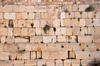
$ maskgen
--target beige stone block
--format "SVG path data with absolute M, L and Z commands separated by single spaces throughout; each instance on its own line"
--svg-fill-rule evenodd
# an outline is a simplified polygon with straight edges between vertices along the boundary
M 61 28 L 61 35 L 66 35 L 66 28 Z
M 62 60 L 56 60 L 56 66 L 63 66 L 63 64 Z
M 73 5 L 68 5 L 68 11 L 73 11 Z
M 47 24 L 46 20 L 40 20 L 41 24 L 41 27 L 43 27 Z
M 92 20 L 93 21 L 92 19 L 85 19 L 85 25 L 88 26 L 93 26 Z
M 45 59 L 49 59 L 49 52 L 47 51 L 42 51 L 42 58 Z
M 60 17 L 61 19 L 65 19 L 65 14 L 66 16 L 65 12 L 61 12 L 61 16 Z
M 39 43 L 43 41 L 43 37 L 41 36 L 31 36 L 30 39 L 30 43 Z
M 14 30 L 13 35 L 16 36 L 21 36 L 21 28 L 14 28 Z
M 60 20 L 54 20 L 53 23 L 53 27 L 60 27 Z
M 0 48 L 0 52 L 1 52 L 5 51 L 3 49 L 3 45 L 1 43 Z
M 90 59 L 94 59 L 99 60 L 100 58 L 99 53 L 100 55 L 100 52 L 96 51 L 91 51 L 90 54 L 90 56 L 91 54 Z
M 100 41 L 100 36 L 93 36 L 93 42 L 99 43 Z
M 39 6 L 35 6 L 35 12 L 47 12 L 47 6 L 45 5 L 41 6 L 43 5 Z
M 41 15 L 40 17 L 41 13 L 37 13 L 39 12 L 35 13 L 35 19 L 41 19 Z
M 34 19 L 35 17 L 34 18 L 34 13 L 29 13 L 28 15 L 28 19 Z
M 3 12 L 12 12 L 12 5 L 5 5 L 3 8 Z
M 76 55 L 76 59 L 89 59 L 89 51 L 75 51 Z M 81 54 L 81 55 L 80 56 L 80 54 Z
M 0 28 L 4 28 L 5 25 L 6 27 L 6 21 L 1 19 L 0 22 Z
M 53 29 L 55 28 L 50 28 L 48 33 L 50 33 L 47 35 L 51 36 L 54 35 L 54 30 Z
M 20 13 L 16 13 L 16 19 L 21 19 L 22 18 L 22 14 Z
M 86 8 L 89 7 L 89 4 L 85 5 L 79 5 L 79 11 L 85 11 Z
M 88 13 L 86 12 L 82 12 L 81 16 L 83 17 L 81 18 L 88 18 Z M 80 13 L 81 13 L 81 12 L 80 11 Z
M 4 6 L 0 5 L 0 12 L 3 12 L 3 7 Z
M 10 52 L 1 52 L 0 55 L 0 60 L 9 60 L 9 55 L 8 57 L 9 53 Z
M 71 30 L 73 30 L 73 35 L 80 35 L 80 28 L 79 27 L 75 27 Z
M 8 28 L 8 36 L 13 36 L 13 29 L 12 28 Z
M 16 19 L 16 13 L 9 13 L 5 12 L 4 14 L 4 18 L 7 19 Z
M 21 36 L 29 36 L 29 31 L 28 33 L 29 29 L 27 28 L 22 28 L 21 31 Z
M 75 12 L 75 18 L 80 18 L 81 17 L 80 12 Z
M 47 13 L 42 12 L 44 13 L 41 14 L 41 18 L 43 19 L 47 19 Z
M 75 18 L 75 13 L 74 12 L 70 12 L 69 18 L 70 17 L 71 18 Z
M 14 66 L 23 66 L 24 61 L 22 60 L 16 60 L 18 61 L 14 61 Z
M 96 45 L 94 44 L 85 44 L 85 50 L 88 51 L 95 51 L 96 49 Z
M 88 27 L 87 30 L 88 32 L 86 33 L 94 35 L 94 27 Z
M 37 59 L 42 58 L 42 51 L 37 51 L 37 56 L 35 57 L 39 58 Z
M 41 66 L 46 65 L 46 60 L 38 60 L 38 66 Z
M 36 34 L 38 35 L 42 35 L 42 28 L 36 28 Z
M 82 65 L 83 64 L 85 63 L 89 63 L 94 60 L 81 60 Z
M 78 42 L 81 43 L 91 43 L 93 39 L 91 36 L 78 36 Z
M 88 30 L 87 27 L 82 27 L 82 28 L 81 27 L 79 31 L 80 31 L 80 35 L 83 35 L 83 36 L 88 33 L 87 31 Z M 81 31 L 80 30 L 81 30 Z
M 43 36 L 43 41 L 44 43 L 48 43 L 52 42 L 51 39 L 52 41 L 52 36 Z
M 30 52 L 25 52 L 23 53 L 22 54 L 22 59 L 28 60 L 29 58 L 30 60 Z
M 88 18 L 94 18 L 95 14 L 94 12 L 88 12 Z
M 80 64 L 80 60 L 74 59 L 73 61 L 72 59 L 72 64 Z
M 34 12 L 34 6 L 26 6 L 26 12 Z
M 25 5 L 19 5 L 18 12 L 25 12 Z
M 66 28 L 66 35 L 72 35 L 72 28 Z
M 26 21 L 24 20 L 18 20 L 18 27 L 25 27 L 26 25 Z
M 34 26 L 35 27 L 40 27 L 40 20 L 33 20 Z
M 64 59 L 68 58 L 68 51 L 58 51 L 59 59 Z
M 6 38 L 6 42 L 12 44 L 10 43 L 14 43 L 14 37 L 13 36 L 9 36 Z
M 67 36 L 67 41 L 73 43 L 77 43 L 78 40 L 77 39 L 78 37 L 74 35 L 70 36 Z
M 18 20 L 13 20 L 13 25 L 14 29 L 16 27 L 18 27 Z
M 22 19 L 28 19 L 27 13 L 22 13 Z
M 100 12 L 97 12 L 96 14 L 96 18 L 100 18 L 100 15 L 99 17 L 100 13 Z
M 12 12 L 18 12 L 18 5 L 12 5 Z
M 93 19 L 94 23 L 92 24 L 95 26 L 100 26 L 100 22 L 99 24 L 100 20 L 100 19 Z
M 17 51 L 21 51 L 25 49 L 25 44 L 24 43 L 18 44 L 17 45 L 17 50 L 19 46 L 19 50 Z
M 96 48 L 100 50 L 100 44 L 98 42 L 96 45 Z
M 79 5 L 75 4 L 73 6 L 73 11 L 78 11 L 78 6 Z
M 28 38 L 16 37 L 14 40 L 15 43 L 26 42 L 26 43 L 30 41 L 29 40 Z
M 31 35 L 35 35 L 36 33 L 36 28 L 29 28 L 29 33 L 30 37 Z
M 7 36 L 7 28 L 0 28 L 0 36 Z
M 78 26 L 78 20 L 76 19 L 72 19 L 71 21 L 70 19 L 71 26 L 76 26 L 74 27 Z
M 34 26 L 33 22 L 33 20 L 26 20 L 26 27 L 32 27 Z M 32 25 L 33 25 L 33 26 L 32 26 Z
M 38 60 L 25 60 L 25 64 L 31 64 L 36 66 L 38 62 L 36 61 Z
M 3 13 L 0 13 L 0 19 L 3 19 Z
M 70 18 L 69 15 L 70 17 L 70 13 L 66 12 L 68 13 L 65 13 L 65 18 Z
M 53 52 L 49 52 L 49 59 L 58 59 L 59 57 L 59 53 L 56 51 L 51 51 Z
M 71 64 L 72 60 L 71 62 L 71 59 L 66 59 L 64 62 L 64 64 Z
M 13 66 L 13 61 L 9 60 L 11 61 L 5 61 L 5 66 Z
M 94 30 L 94 34 L 96 35 L 100 35 L 100 27 L 95 27 Z
M 6 36 L 1 36 L 1 44 L 4 44 L 6 41 Z
M 47 60 L 46 63 L 47 66 L 55 66 L 54 61 L 55 60 Z
M 56 28 L 56 30 L 55 34 L 57 35 L 61 35 L 61 31 L 60 28 Z
M 35 59 L 36 57 L 36 52 L 31 52 L 31 59 Z
M 80 19 L 79 26 L 82 26 L 80 27 L 85 26 L 85 19 Z
M 64 19 L 64 26 L 71 26 L 71 24 L 70 19 Z

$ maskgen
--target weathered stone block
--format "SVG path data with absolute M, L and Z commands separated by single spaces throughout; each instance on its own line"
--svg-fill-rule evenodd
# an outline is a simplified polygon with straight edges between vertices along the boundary
M 0 13 L 0 19 L 3 19 L 3 13 Z
M 95 16 L 94 12 L 88 12 L 88 18 L 94 18 L 94 14 Z
M 22 14 L 20 13 L 16 13 L 16 19 L 21 19 L 22 18 Z
M 30 37 L 31 35 L 35 35 L 36 33 L 36 28 L 29 28 L 29 33 Z
M 18 27 L 25 27 L 26 25 L 26 21 L 24 20 L 18 20 Z
M 18 12 L 18 5 L 12 5 L 12 12 Z
M 4 28 L 5 25 L 6 27 L 6 20 L 2 20 L 1 18 L 0 23 L 0 28 Z
M 0 60 L 9 60 L 9 52 L 1 52 L 0 55 Z
M 56 35 L 61 35 L 61 31 L 60 28 L 56 28 L 56 33 L 55 31 Z
M 72 19 L 71 21 L 70 19 L 71 26 L 76 26 L 74 27 L 78 26 L 78 20 L 76 19 Z
M 55 66 L 54 61 L 55 60 L 47 60 L 46 63 L 47 66 Z
M 42 35 L 42 28 L 36 28 L 36 34 L 38 35 Z
M 64 26 L 71 26 L 71 24 L 70 19 L 65 19 L 64 22 Z
M 36 52 L 31 52 L 31 59 L 35 59 L 36 57 Z
M 52 42 L 52 37 L 50 36 L 43 36 L 43 41 L 44 43 L 48 43 Z
M 30 39 L 30 43 L 39 43 L 43 41 L 43 37 L 41 36 L 31 36 Z
M 60 20 L 54 20 L 53 23 L 53 27 L 60 27 Z
M 80 19 L 79 26 L 82 26 L 80 27 L 85 26 L 85 19 Z
M 6 38 L 6 42 L 12 44 L 10 43 L 14 43 L 14 37 L 13 36 L 9 36 Z
M 93 21 L 92 19 L 86 19 L 85 21 L 85 25 L 88 26 L 93 26 L 92 20 Z
M 18 11 L 21 12 L 25 12 L 25 5 L 19 5 L 19 7 Z
M 26 20 L 26 27 L 33 27 L 34 26 L 33 21 L 34 20 Z
M 29 36 L 29 33 L 28 30 L 29 32 L 28 28 L 22 28 L 21 31 L 21 36 Z
M 66 28 L 61 28 L 61 35 L 66 35 Z
M 40 17 L 41 13 L 37 13 L 39 12 L 35 13 L 34 17 L 35 15 L 35 19 L 41 19 L 41 15 Z
M 95 35 L 100 35 L 100 27 L 95 27 L 94 32 Z
M 49 13 L 42 13 L 41 16 L 42 19 L 47 19 L 47 14 Z
M 0 36 L 7 36 L 7 28 L 0 28 Z
M 38 65 L 41 66 L 46 65 L 46 60 L 38 60 Z
M 48 59 L 49 57 L 49 52 L 47 51 L 42 51 L 42 58 L 44 59 Z
M 75 18 L 80 18 L 81 16 L 79 12 L 75 12 Z
M 40 20 L 33 20 L 34 26 L 35 27 L 40 27 Z
M 5 12 L 4 14 L 4 18 L 7 19 L 16 19 L 16 16 L 15 15 L 17 14 L 13 13 L 9 13 Z
M 19 43 L 23 42 L 26 43 L 24 42 L 28 43 L 29 41 L 30 40 L 26 38 L 16 37 L 14 40 L 15 43 Z
M 26 12 L 34 12 L 34 6 L 26 6 Z
M 100 41 L 100 36 L 93 36 L 93 42 L 99 43 Z
M 88 5 L 79 5 L 79 11 L 85 11 L 86 8 L 90 6 Z
M 27 13 L 22 13 L 22 19 L 26 19 L 27 21 L 28 18 Z
M 3 12 L 3 7 L 4 6 L 0 5 L 0 12 Z
M 14 28 L 14 31 L 13 35 L 16 36 L 21 36 L 21 29 L 19 28 Z
M 23 53 L 22 54 L 22 59 L 28 60 L 29 58 L 30 60 L 30 52 L 25 52 Z
M 66 28 L 66 35 L 72 35 L 72 28 Z
M 3 8 L 3 12 L 12 12 L 12 5 L 5 5 Z
M 95 26 L 100 26 L 100 22 L 99 24 L 100 20 L 100 19 L 93 19 L 94 23 L 92 24 Z
M 28 19 L 34 19 L 34 13 L 29 13 L 28 15 Z
M 97 12 L 96 14 L 96 18 L 100 18 L 100 15 L 99 17 L 100 13 L 100 12 Z
M 65 12 L 61 12 L 61 17 L 59 18 L 64 19 L 65 17 Z
M 88 13 L 86 12 L 79 12 L 83 14 L 81 14 L 82 18 L 88 18 Z

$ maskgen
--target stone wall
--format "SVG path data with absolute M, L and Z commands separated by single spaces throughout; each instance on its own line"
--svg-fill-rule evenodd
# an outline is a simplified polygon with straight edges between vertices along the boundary
M 9 5 L 0 5 L 0 66 L 72 66 L 85 66 L 90 65 L 92 61 L 97 62 L 100 58 L 100 13 L 100 4 L 72 4 L 46 5 L 20 5 L 16 4 L 11 5 L 7 4 Z M 91 5 L 96 10 L 89 12 L 84 11 Z M 47 28 L 51 28 L 45 32 L 44 29 L 46 30 Z

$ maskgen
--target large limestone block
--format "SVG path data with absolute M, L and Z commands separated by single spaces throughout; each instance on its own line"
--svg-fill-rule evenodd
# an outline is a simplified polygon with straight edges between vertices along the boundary
M 50 36 L 43 36 L 43 41 L 44 43 L 48 43 L 52 42 L 52 37 Z
M 31 45 L 32 51 L 41 51 L 41 47 L 38 46 L 38 44 L 33 44 Z
M 23 66 L 24 60 L 16 60 L 18 61 L 14 61 L 14 66 Z
M 94 12 L 88 12 L 88 18 L 94 18 L 94 14 L 95 16 Z
M 83 35 L 84 36 L 85 34 L 87 34 L 87 27 L 82 27 L 82 28 L 80 28 L 80 30 L 79 30 L 80 31 L 80 35 Z M 81 31 L 80 30 L 81 30 Z
M 36 34 L 38 35 L 42 35 L 42 28 L 36 28 Z
M 9 13 L 5 12 L 4 14 L 4 18 L 7 19 L 16 19 L 16 13 Z
M 42 52 L 41 51 L 37 51 L 36 57 L 37 59 L 42 58 Z
M 2 27 L 3 29 L 6 24 L 6 20 L 1 19 L 0 22 L 0 29 Z
M 86 12 L 82 12 L 81 16 L 83 17 L 81 18 L 88 18 L 88 13 Z M 80 13 L 81 13 L 81 12 L 80 11 Z
M 72 62 L 72 60 L 70 59 L 66 59 L 64 62 L 64 64 L 71 64 Z
M 47 6 L 45 5 L 41 6 L 43 5 L 39 6 L 40 5 L 36 6 L 35 7 L 35 12 L 47 12 Z
M 9 60 L 11 61 L 5 61 L 5 66 L 13 66 L 13 61 Z
M 34 26 L 35 27 L 40 27 L 40 20 L 33 20 Z
M 49 59 L 59 59 L 59 53 L 56 51 L 51 51 L 53 52 L 49 52 Z
M 36 28 L 29 28 L 29 33 L 30 37 L 31 35 L 35 35 L 36 33 Z
M 75 27 L 71 30 L 73 30 L 73 34 L 76 35 L 81 35 L 79 34 L 80 32 L 80 27 Z
M 61 35 L 66 35 L 66 28 L 61 28 Z
M 31 58 L 32 60 L 36 58 L 36 52 L 31 52 Z
M 49 59 L 49 52 L 47 51 L 42 51 L 42 58 L 45 59 Z
M 94 23 L 92 24 L 95 26 L 100 26 L 100 22 L 99 24 L 100 20 L 100 19 L 93 19 Z
M 72 28 L 66 28 L 66 35 L 72 35 Z
M 100 18 L 100 12 L 97 12 L 96 14 L 96 18 Z
M 92 20 L 93 21 L 92 19 L 86 19 L 85 21 L 85 25 L 88 26 L 93 26 Z
M 18 12 L 18 5 L 12 5 L 12 12 Z
M 60 20 L 54 20 L 53 23 L 53 27 L 60 27 Z
M 78 20 L 76 19 L 72 19 L 71 21 L 70 19 L 71 26 L 76 26 L 74 27 L 78 26 Z
M 0 48 L 0 52 L 3 52 L 3 45 L 1 43 Z
M 78 11 L 78 6 L 79 5 L 75 4 L 73 6 L 73 11 Z
M 80 18 L 81 17 L 80 12 L 75 12 L 75 18 Z
M 24 20 L 18 20 L 18 24 L 17 22 L 18 26 L 19 27 L 25 27 L 26 25 L 26 21 Z
M 79 60 L 75 59 L 73 61 L 72 59 L 72 64 L 77 63 L 75 64 L 80 64 L 80 60 L 78 59 Z
M 6 38 L 6 42 L 12 44 L 10 43 L 14 43 L 14 37 L 13 36 L 9 36 Z
M 48 13 L 43 12 L 41 15 L 42 20 L 43 19 L 47 19 L 47 15 Z
M 93 42 L 99 43 L 100 41 L 100 36 L 93 36 Z
M 79 26 L 81 27 L 85 26 L 85 19 L 80 19 Z
M 75 51 L 76 57 L 76 59 L 89 59 L 89 51 Z M 80 54 L 81 54 L 81 55 L 80 56 Z
M 70 12 L 69 15 L 70 18 L 75 18 L 75 13 L 74 12 Z
M 35 19 L 41 19 L 41 13 L 37 12 L 38 13 L 35 13 L 34 17 L 35 15 Z
M 46 60 L 38 60 L 38 66 L 45 66 L 46 64 Z
M 61 12 L 61 17 L 59 18 L 64 19 L 66 14 L 64 13 L 66 12 Z
M 0 19 L 3 19 L 3 13 L 0 13 Z
M 25 50 L 27 51 L 31 51 L 32 49 L 31 48 L 31 44 L 25 44 Z
M 14 28 L 14 30 L 13 35 L 16 36 L 21 36 L 21 28 Z
M 85 44 L 85 50 L 87 51 L 91 50 L 89 51 L 95 51 L 96 49 L 96 45 L 94 44 Z
M 56 60 L 56 66 L 63 66 L 63 64 L 62 60 Z
M 91 54 L 90 59 L 94 59 L 99 60 L 100 58 L 100 54 L 99 56 L 100 52 L 100 51 L 91 51 L 90 54 L 90 56 Z
M 47 66 L 55 66 L 54 61 L 55 60 L 47 60 L 46 63 Z
M 60 28 L 56 28 L 56 30 L 55 34 L 57 35 L 61 35 L 61 31 Z
M 79 11 L 85 11 L 86 8 L 90 6 L 88 5 L 79 5 Z
M 58 51 L 59 59 L 64 59 L 68 58 L 68 51 Z
M 32 66 L 32 65 L 35 65 L 36 66 L 38 62 L 37 60 L 25 60 L 25 64 L 30 64 Z M 32 64 L 32 65 L 31 64 Z
M 92 36 L 78 36 L 78 42 L 81 43 L 91 43 L 93 39 Z
M 13 36 L 13 29 L 12 28 L 8 28 L 8 36 Z
M 12 12 L 12 5 L 5 5 L 3 8 L 3 12 Z
M 0 28 L 0 36 L 7 36 L 7 28 Z
M 64 19 L 64 26 L 71 26 L 71 24 L 70 19 Z
M 68 5 L 68 11 L 73 11 L 73 5 Z
M 87 31 L 89 31 L 86 33 L 94 35 L 94 27 L 88 27 Z
M 34 13 L 29 13 L 28 15 L 28 19 L 34 19 Z
M 22 28 L 21 31 L 21 36 L 29 36 L 29 33 L 28 30 L 29 32 L 28 28 Z
M 34 12 L 34 6 L 26 6 L 26 12 Z
M 34 20 L 26 20 L 26 27 L 32 27 L 34 26 L 33 21 Z M 32 25 L 33 23 L 33 26 Z
M 78 42 L 77 38 L 78 40 L 78 37 L 74 35 L 70 36 L 67 36 L 67 41 L 73 43 L 77 43 Z
M 9 60 L 9 52 L 0 52 L 0 60 Z
M 95 35 L 100 35 L 100 27 L 95 27 L 94 32 Z
M 22 14 L 20 13 L 16 13 L 16 19 L 21 19 L 22 18 Z
M 4 44 L 6 41 L 6 36 L 1 36 L 1 44 Z
M 22 59 L 26 60 L 30 59 L 30 52 L 26 52 L 22 53 Z
M 28 19 L 27 13 L 22 13 L 22 19 Z
M 29 39 L 18 37 L 17 36 L 14 40 L 15 43 L 25 42 L 29 42 Z
M 41 36 L 31 36 L 30 39 L 30 43 L 39 43 L 43 41 L 43 37 Z
M 25 5 L 19 5 L 18 13 L 19 12 L 25 12 Z
M 3 12 L 3 7 L 4 6 L 0 5 L 0 12 Z

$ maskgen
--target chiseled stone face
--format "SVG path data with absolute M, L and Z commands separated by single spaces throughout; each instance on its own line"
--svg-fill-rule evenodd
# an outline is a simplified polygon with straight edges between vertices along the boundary
M 4 18 L 7 19 L 16 19 L 16 13 L 9 13 L 5 12 L 4 14 Z

